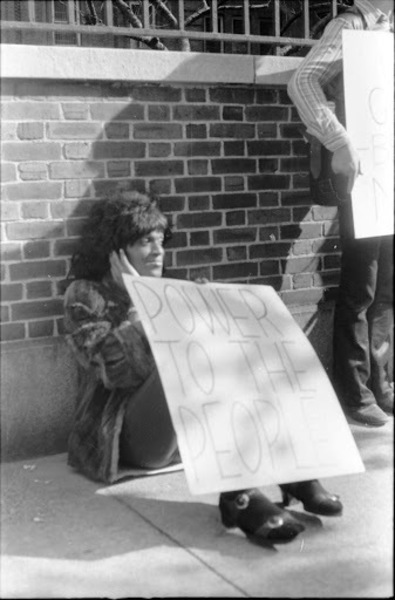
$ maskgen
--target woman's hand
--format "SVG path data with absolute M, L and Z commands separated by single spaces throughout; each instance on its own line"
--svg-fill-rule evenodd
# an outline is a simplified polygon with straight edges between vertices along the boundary
M 333 153 L 332 162 L 332 168 L 334 173 L 343 175 L 343 176 L 347 177 L 347 193 L 350 194 L 353 188 L 358 175 L 362 174 L 361 171 L 360 162 L 358 154 L 351 144 L 352 143 L 347 143 Z
M 118 253 L 114 251 L 111 253 L 109 258 L 110 262 L 111 270 L 111 274 L 114 280 L 119 286 L 124 287 L 124 284 L 122 275 L 123 273 L 128 274 L 135 276 L 139 276 L 139 274 L 134 268 L 129 261 L 123 249 L 120 249 Z

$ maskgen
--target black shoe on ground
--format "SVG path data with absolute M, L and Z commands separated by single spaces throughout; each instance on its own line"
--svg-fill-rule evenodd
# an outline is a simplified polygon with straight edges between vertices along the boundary
M 381 395 L 377 394 L 376 397 L 377 404 L 385 413 L 393 415 L 394 413 L 394 391 L 392 387 L 388 386 L 388 389 Z
M 300 533 L 304 530 L 304 526 L 288 512 L 280 508 L 261 493 L 259 489 L 255 488 L 232 493 L 221 493 L 219 506 L 222 522 L 226 528 L 239 528 L 252 540 L 274 544 L 290 542 Z
M 379 427 L 385 425 L 389 420 L 387 416 L 383 410 L 376 404 L 372 404 L 362 407 L 355 408 L 349 407 L 345 408 L 345 412 L 347 416 L 351 417 L 353 420 L 368 426 L 375 427 Z
M 281 484 L 280 487 L 282 491 L 283 502 L 283 506 L 288 506 L 293 498 L 302 502 L 305 510 L 312 513 L 325 516 L 339 516 L 342 514 L 343 506 L 338 496 L 327 491 L 317 479 L 313 480 L 303 481 L 287 484 Z

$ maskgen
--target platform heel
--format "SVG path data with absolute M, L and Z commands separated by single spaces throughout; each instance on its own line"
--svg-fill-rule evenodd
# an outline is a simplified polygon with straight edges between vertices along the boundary
M 325 516 L 340 516 L 343 510 L 343 506 L 338 496 L 329 492 L 323 487 L 317 479 L 286 484 L 280 484 L 282 495 L 283 507 L 289 506 L 294 499 L 301 502 L 305 510 L 312 513 Z
M 233 528 L 238 527 L 250 538 L 257 540 L 273 543 L 286 543 L 292 541 L 298 534 L 304 530 L 303 524 L 298 521 L 285 511 L 274 504 L 257 489 L 255 488 L 232 493 L 222 493 L 220 497 L 219 508 L 223 525 L 227 528 Z

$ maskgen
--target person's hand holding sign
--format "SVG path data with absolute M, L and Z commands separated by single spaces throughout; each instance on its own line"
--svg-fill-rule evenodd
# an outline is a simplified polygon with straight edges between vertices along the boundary
M 344 175 L 347 179 L 347 193 L 350 194 L 353 188 L 358 175 L 362 174 L 361 170 L 360 161 L 358 154 L 351 143 L 348 141 L 345 145 L 334 151 L 332 159 L 332 168 L 334 173 Z

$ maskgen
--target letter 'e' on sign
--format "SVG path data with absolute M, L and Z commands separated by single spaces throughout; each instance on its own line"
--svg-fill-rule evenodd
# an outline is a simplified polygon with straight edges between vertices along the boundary
M 388 32 L 374 31 L 357 31 L 343 30 L 344 85 L 345 89 L 346 127 L 352 142 L 360 157 L 362 174 L 358 176 L 352 192 L 352 203 L 355 238 L 364 238 L 394 234 L 394 141 L 393 137 L 394 125 L 394 35 Z
M 137 309 L 153 353 L 163 386 L 191 493 L 200 494 L 359 472 L 364 468 L 349 428 L 325 371 L 307 338 L 274 290 L 268 286 L 211 283 L 201 284 L 164 278 L 134 277 L 126 275 L 124 281 L 133 303 Z

